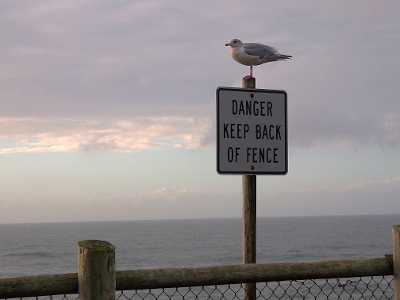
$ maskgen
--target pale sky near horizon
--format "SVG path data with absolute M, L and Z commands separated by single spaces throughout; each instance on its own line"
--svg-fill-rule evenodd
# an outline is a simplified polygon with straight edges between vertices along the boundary
M 292 55 L 293 60 L 264 64 L 253 68 L 258 88 L 286 90 L 288 97 L 289 170 L 287 176 L 257 176 L 257 213 L 259 217 L 288 216 L 381 214 L 400 214 L 400 57 L 400 1 L 256 1 L 194 1 L 190 0 L 152 1 L 71 0 L 67 1 L 17 1 L 0 2 L 0 167 L 0 223 L 241 217 L 241 176 L 216 174 L 216 90 L 218 86 L 240 87 L 242 77 L 249 74 L 249 68 L 233 61 L 225 44 L 235 37 L 247 42 L 257 42 L 276 47 L 281 53 Z

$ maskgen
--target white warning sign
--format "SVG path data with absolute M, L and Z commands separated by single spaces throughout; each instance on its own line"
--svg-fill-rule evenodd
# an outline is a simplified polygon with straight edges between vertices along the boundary
M 222 174 L 275 174 L 285 175 L 287 171 L 288 152 L 287 145 L 287 95 L 285 91 L 274 90 L 220 87 L 217 90 L 217 173 Z

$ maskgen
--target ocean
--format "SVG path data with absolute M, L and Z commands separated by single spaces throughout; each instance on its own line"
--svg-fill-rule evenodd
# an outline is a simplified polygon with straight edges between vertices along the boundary
M 77 243 L 82 240 L 98 239 L 112 243 L 116 249 L 116 270 L 130 270 L 148 268 L 189 267 L 242 264 L 241 240 L 242 230 L 240 217 L 230 219 L 210 219 L 92 222 L 16 224 L 0 224 L 0 278 L 4 278 L 35 275 L 77 273 Z M 282 217 L 257 218 L 257 263 L 304 262 L 347 259 L 376 258 L 392 253 L 392 239 L 391 234 L 392 226 L 400 224 L 400 215 L 373 215 L 365 216 Z

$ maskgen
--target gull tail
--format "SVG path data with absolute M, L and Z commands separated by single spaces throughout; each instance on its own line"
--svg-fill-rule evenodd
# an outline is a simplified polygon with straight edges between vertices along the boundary
M 280 54 L 282 60 L 283 59 L 291 59 L 292 57 L 293 56 L 289 55 Z

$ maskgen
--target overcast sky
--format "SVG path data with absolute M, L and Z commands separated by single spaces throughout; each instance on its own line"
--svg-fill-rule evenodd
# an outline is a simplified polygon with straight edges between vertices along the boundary
M 400 1 L 371 1 L 274 1 L 270 0 L 226 1 L 159 0 L 155 1 L 109 0 L 27 1 L 17 0 L 0 2 L 0 223 L 72 221 L 234 217 L 241 217 L 241 176 L 216 174 L 216 90 L 218 86 L 240 87 L 242 78 L 249 73 L 249 68 L 233 61 L 225 44 L 235 37 L 245 42 L 257 42 L 276 47 L 281 53 L 294 56 L 292 60 L 270 63 L 254 67 L 253 72 L 258 88 L 286 90 L 288 99 L 289 173 L 285 176 L 257 176 L 257 213 L 259 217 L 309 215 L 400 214 L 400 17 Z

